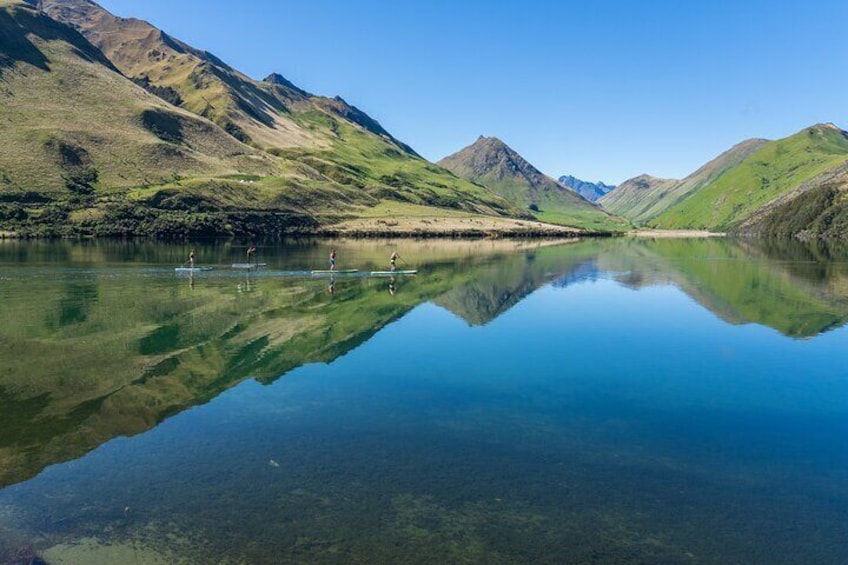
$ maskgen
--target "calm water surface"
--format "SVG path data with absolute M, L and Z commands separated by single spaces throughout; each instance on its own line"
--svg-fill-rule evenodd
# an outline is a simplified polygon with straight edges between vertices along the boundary
M 198 261 L 216 269 L 190 277 L 172 271 L 187 258 L 188 247 L 144 242 L 0 242 L 0 562 L 27 562 L 36 555 L 48 563 L 683 563 L 848 564 L 848 256 L 836 250 L 715 240 L 612 240 L 562 244 L 514 242 L 304 241 L 258 249 L 268 268 L 254 273 L 234 272 L 229 265 L 244 260 L 245 247 L 222 243 L 198 246 Z M 330 247 L 339 249 L 339 268 L 384 269 L 394 248 L 419 275 L 392 279 L 356 275 L 318 278 L 304 272 L 325 266 Z

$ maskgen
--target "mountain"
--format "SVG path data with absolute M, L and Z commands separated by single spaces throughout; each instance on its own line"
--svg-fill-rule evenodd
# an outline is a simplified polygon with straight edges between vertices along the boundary
M 663 179 L 644 174 L 622 182 L 615 190 L 600 198 L 598 202 L 604 209 L 612 213 L 634 220 L 641 219 L 644 206 L 649 206 L 654 200 L 653 195 L 659 194 L 680 181 L 673 179 Z
M 473 214 L 526 218 L 532 216 L 488 191 L 418 157 L 413 150 L 390 135 L 378 122 L 342 99 L 313 96 L 275 73 L 259 82 L 236 71 L 211 54 L 196 49 L 139 20 L 115 17 L 89 0 L 43 0 L 38 3 L 6 0 L 0 7 L 0 124 L 0 231 L 34 235 L 154 235 L 167 236 L 298 233 L 319 231 L 338 221 L 372 214 L 385 202 L 401 203 L 419 215 L 440 215 L 434 207 Z
M 626 229 L 626 223 L 608 214 L 595 205 L 541 172 L 498 138 L 480 136 L 475 143 L 441 160 L 437 163 L 460 177 L 479 184 L 504 197 L 513 204 L 533 212 L 543 221 L 588 228 L 605 229 Z
M 790 237 L 802 240 L 831 239 L 845 238 L 848 233 L 848 163 L 844 163 L 803 184 L 793 191 L 773 201 L 750 216 L 737 228 L 737 232 L 747 235 L 784 238 Z
M 809 191 L 811 185 L 827 178 L 826 173 L 848 162 L 848 133 L 832 124 L 817 124 L 787 138 L 762 144 L 738 163 L 675 203 L 648 222 L 651 226 L 670 229 L 687 228 L 733 231 L 763 208 L 783 198 L 791 198 L 791 195 Z
M 673 205 L 717 179 L 726 172 L 737 165 L 769 141 L 762 139 L 751 139 L 738 144 L 709 162 L 682 180 L 660 180 L 644 175 L 623 184 L 619 189 L 599 201 L 605 209 L 639 223 L 647 222 Z
M 254 80 L 228 65 L 213 54 L 190 46 L 148 23 L 138 19 L 117 17 L 90 0 L 39 0 L 38 6 L 52 18 L 75 28 L 103 53 L 122 73 L 144 87 L 173 103 L 212 120 L 241 141 L 253 144 L 263 149 L 323 145 L 333 137 L 329 129 L 311 128 L 296 119 L 295 115 L 318 110 L 322 110 L 356 124 L 387 141 L 403 152 L 414 155 L 413 150 L 395 139 L 374 120 L 340 98 L 331 99 L 315 96 L 299 88 L 277 73 L 272 73 L 263 81 Z
M 160 182 L 173 176 L 226 175 L 239 172 L 264 175 L 281 173 L 283 169 L 272 157 L 239 142 L 208 120 L 171 105 L 125 79 L 100 52 L 74 30 L 56 22 L 25 3 L 11 2 L 0 8 L 0 98 L 0 121 L 4 124 L 0 131 L 0 191 L 5 201 L 16 199 L 90 198 L 98 187 L 140 186 L 146 183 Z
M 615 189 L 616 187 L 611 185 L 607 185 L 602 182 L 595 183 L 584 181 L 569 175 L 559 177 L 558 182 L 564 186 L 571 189 L 584 198 L 592 202 L 597 202 L 598 199 Z

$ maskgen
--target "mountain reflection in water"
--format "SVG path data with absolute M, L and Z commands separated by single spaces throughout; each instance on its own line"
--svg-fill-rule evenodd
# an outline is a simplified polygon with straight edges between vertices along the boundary
M 845 325 L 848 315 L 848 261 L 843 250 L 792 243 L 782 244 L 726 240 L 622 239 L 572 242 L 458 241 L 303 241 L 260 248 L 260 257 L 268 269 L 236 273 L 226 267 L 243 253 L 241 248 L 223 242 L 198 247 L 199 263 L 216 265 L 216 270 L 187 277 L 174 275 L 172 267 L 184 262 L 184 247 L 146 242 L 0 242 L 0 279 L 6 294 L 0 310 L 0 488 L 30 480 L 50 465 L 74 460 L 116 437 L 137 435 L 190 408 L 209 402 L 249 378 L 267 386 L 300 366 L 334 362 L 427 302 L 453 313 L 473 327 L 488 325 L 542 287 L 561 288 L 604 280 L 632 289 L 672 285 L 729 325 L 754 324 L 770 328 L 791 339 L 810 339 Z M 305 275 L 311 268 L 324 268 L 330 247 L 338 250 L 340 269 L 385 270 L 392 250 L 399 249 L 406 267 L 418 269 L 417 277 L 374 278 L 358 275 L 318 278 Z M 423 513 L 429 501 L 407 501 Z

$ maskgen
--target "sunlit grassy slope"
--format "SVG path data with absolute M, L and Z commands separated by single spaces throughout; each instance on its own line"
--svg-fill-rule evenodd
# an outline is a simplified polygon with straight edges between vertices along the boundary
M 433 207 L 434 217 L 443 210 L 526 218 L 527 214 L 490 192 L 418 157 L 412 150 L 389 135 L 378 123 L 342 100 L 311 96 L 276 76 L 260 83 L 244 77 L 213 57 L 170 38 L 145 23 L 134 21 L 125 29 L 118 24 L 126 21 L 109 16 L 118 33 L 111 61 L 78 32 L 24 3 L 7 2 L 0 10 L 0 99 L 0 193 L 0 231 L 55 235 L 110 234 L 184 236 L 190 234 L 275 234 L 314 229 L 358 214 L 387 199 Z M 196 62 L 191 85 L 210 96 L 223 83 L 230 103 L 246 111 L 243 98 L 251 100 L 282 121 L 261 126 L 276 131 L 300 132 L 289 143 L 261 144 L 242 136 L 218 115 L 199 111 L 146 78 L 134 84 L 115 67 L 134 58 L 150 38 L 141 32 L 152 34 L 158 45 Z M 83 6 L 104 14 L 94 3 L 68 1 L 54 4 L 62 10 Z M 96 28 L 98 19 L 87 22 Z
M 171 103 L 213 121 L 235 139 L 275 156 L 282 170 L 262 175 L 263 181 L 275 176 L 276 181 L 264 183 L 262 195 L 241 183 L 236 189 L 247 189 L 243 203 L 236 203 L 231 190 L 226 197 L 231 204 L 245 208 L 262 203 L 299 214 L 306 213 L 316 222 L 357 214 L 357 210 L 346 205 L 368 206 L 387 198 L 430 206 L 489 214 L 516 216 L 528 215 L 503 199 L 420 158 L 411 148 L 391 136 L 378 122 L 341 99 L 311 95 L 275 73 L 260 82 L 244 75 L 208 52 L 194 48 L 143 21 L 131 18 L 119 18 L 88 0 L 44 0 L 39 4 L 54 18 L 75 28 L 96 46 L 115 67 L 138 84 Z M 221 201 L 218 189 L 228 183 L 210 182 L 204 189 L 193 191 L 193 198 L 208 196 L 211 201 Z M 187 184 L 195 188 L 219 176 L 207 173 Z M 274 187 L 280 190 L 278 201 L 264 199 Z M 187 183 L 169 183 L 164 189 L 171 193 Z M 296 202 L 292 209 L 284 206 Z
M 761 139 L 752 139 L 738 144 L 703 166 L 682 180 L 658 179 L 645 174 L 627 181 L 599 200 L 604 209 L 627 218 L 638 224 L 645 223 L 717 179 L 740 163 L 751 154 L 768 142 Z
M 649 222 L 651 226 L 663 228 L 684 228 L 730 230 L 768 203 L 798 188 L 804 183 L 848 160 L 848 134 L 833 125 L 827 124 L 810 127 L 788 138 L 767 143 L 714 181 L 696 191 Z
M 24 4 L 11 2 L 0 10 L 0 101 L 0 192 L 7 201 L 22 193 L 33 192 L 46 197 L 62 197 L 158 182 L 175 176 L 230 174 L 238 171 L 271 174 L 282 168 L 271 158 L 238 142 L 209 121 L 170 105 L 134 85 L 119 74 L 103 56 L 80 35 Z

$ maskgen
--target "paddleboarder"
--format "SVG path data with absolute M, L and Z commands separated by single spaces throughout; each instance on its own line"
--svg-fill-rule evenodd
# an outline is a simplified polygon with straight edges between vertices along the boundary
M 335 270 L 336 260 L 336 250 L 332 249 L 330 254 L 329 259 L 330 270 L 333 271 Z
M 250 264 L 255 258 L 256 249 L 255 246 L 251 246 L 247 251 L 247 263 Z
M 398 255 L 396 251 L 394 251 L 391 256 L 390 259 L 391 267 L 391 271 L 395 271 L 396 269 L 396 262 L 398 258 Z
M 190 268 L 194 269 L 195 261 L 195 255 L 196 253 L 194 248 L 192 248 L 189 255 L 189 260 Z

